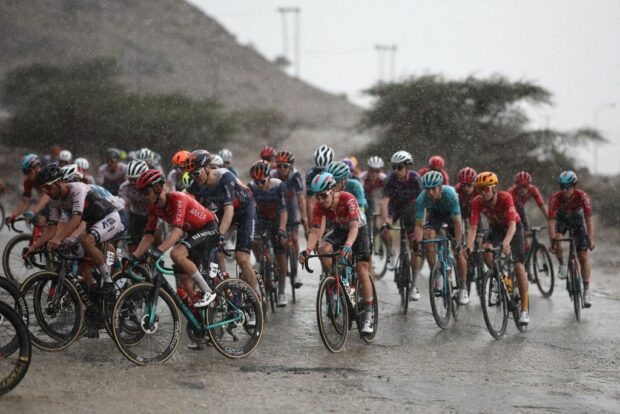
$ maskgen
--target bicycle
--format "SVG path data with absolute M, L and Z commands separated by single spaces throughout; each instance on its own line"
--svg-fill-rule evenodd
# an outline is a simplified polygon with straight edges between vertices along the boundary
M 370 237 L 372 250 L 372 258 L 371 262 L 372 266 L 373 274 L 376 280 L 381 280 L 387 272 L 387 267 L 390 253 L 385 241 L 381 236 L 380 229 L 376 228 L 375 227 L 376 218 L 380 216 L 379 214 L 372 214 L 372 222 L 368 224 L 371 231 Z
M 407 229 L 401 223 L 401 227 L 391 227 L 392 229 L 399 230 L 400 236 L 400 246 L 396 269 L 394 274 L 394 278 L 400 295 L 401 302 L 401 306 L 403 314 L 407 314 L 409 301 L 409 296 L 413 281 L 412 277 L 411 260 L 409 254 L 409 250 L 407 233 Z
M 26 374 L 30 365 L 32 349 L 27 327 L 21 316 L 6 303 L 0 301 L 0 396 L 5 394 L 17 386 L 22 380 Z
M 584 289 L 583 284 L 583 280 L 580 269 L 579 261 L 577 257 L 575 238 L 571 235 L 567 238 L 556 239 L 555 242 L 570 242 L 570 247 L 568 259 L 568 276 L 566 279 L 566 287 L 570 298 L 573 303 L 574 312 L 577 321 L 580 322 L 581 318 L 581 309 L 584 308 L 583 299 L 583 293 Z
M 8 279 L 19 285 L 35 268 L 41 270 L 52 270 L 56 265 L 44 249 L 26 259 L 23 257 L 23 253 L 33 242 L 39 238 L 42 233 L 43 227 L 35 223 L 31 233 L 27 233 L 15 227 L 16 223 L 28 221 L 27 217 L 19 216 L 13 223 L 9 223 L 7 227 L 17 233 L 6 245 L 2 257 L 2 264 L 4 273 Z
M 298 261 L 297 263 L 298 256 L 294 254 L 294 246 L 292 240 L 288 236 L 285 242 L 285 249 L 287 268 L 287 275 L 290 279 L 292 300 L 294 305 L 296 302 L 296 295 L 295 290 L 300 288 L 302 285 L 302 283 L 296 281 L 298 269 Z
M 18 286 L 8 279 L 4 277 L 0 276 L 0 301 L 5 303 L 12 307 L 22 318 L 27 327 L 29 320 L 29 315 L 27 303 L 20 291 Z
M 507 322 L 510 314 L 514 320 L 516 327 L 521 332 L 525 332 L 528 326 L 518 323 L 521 303 L 517 287 L 517 281 L 514 267 L 514 263 L 511 255 L 505 256 L 501 256 L 501 247 L 477 250 L 481 253 L 491 253 L 493 256 L 493 266 L 485 275 L 482 282 L 482 287 L 481 302 L 485 323 L 491 335 L 496 339 L 501 339 L 505 334 L 507 327 Z
M 441 329 L 445 329 L 449 323 L 452 315 L 455 321 L 458 320 L 460 313 L 460 306 L 458 300 L 458 269 L 456 261 L 451 253 L 450 245 L 451 239 L 445 236 L 424 240 L 419 243 L 424 245 L 429 244 L 437 244 L 436 259 L 432 267 L 429 279 L 429 294 L 433 316 L 437 324 Z
M 274 314 L 276 312 L 279 282 L 276 276 L 276 267 L 274 251 L 271 239 L 270 231 L 266 230 L 261 234 L 261 250 L 259 258 L 259 273 L 265 286 L 265 292 L 261 291 L 261 294 L 265 295 L 269 301 L 271 310 Z
M 121 293 L 115 304 L 113 312 L 113 325 L 114 337 L 121 353 L 135 364 L 142 365 L 164 363 L 174 354 L 180 342 L 181 330 L 179 311 L 187 318 L 188 333 L 191 339 L 198 340 L 208 334 L 211 342 L 218 351 L 229 358 L 241 358 L 250 355 L 255 349 L 260 341 L 263 331 L 263 314 L 259 300 L 251 287 L 240 279 L 224 279 L 221 270 L 207 276 L 207 281 L 217 294 L 216 299 L 205 309 L 191 309 L 177 293 L 164 277 L 174 275 L 174 269 L 163 266 L 163 256 L 156 261 L 152 281 L 139 283 L 129 287 Z M 254 315 L 255 325 L 250 324 L 248 318 Z
M 333 353 L 341 352 L 346 343 L 349 331 L 352 327 L 353 321 L 355 321 L 361 338 L 364 342 L 369 343 L 373 342 L 378 328 L 379 318 L 379 313 L 376 289 L 373 280 L 369 278 L 373 291 L 373 310 L 374 314 L 373 333 L 365 334 L 361 332 L 366 311 L 363 307 L 359 295 L 359 288 L 358 277 L 353 263 L 340 264 L 339 253 L 320 254 L 308 255 L 303 252 L 305 258 L 303 266 L 311 275 L 314 271 L 308 266 L 308 260 L 312 258 L 331 257 L 332 261 L 331 274 L 322 278 L 318 288 L 316 306 L 317 320 L 320 336 L 326 348 Z
M 2 230 L 5 224 L 6 217 L 5 213 L 5 209 L 3 204 L 4 203 L 0 202 L 0 231 Z M 0 191 L 0 195 L 2 194 Z
M 548 298 L 552 295 L 554 287 L 554 271 L 551 257 L 545 245 L 538 240 L 538 235 L 542 230 L 547 228 L 547 226 L 540 226 L 536 227 L 532 227 L 528 235 L 532 237 L 532 241 L 525 262 L 525 267 L 529 281 L 536 283 L 540 292 L 544 298 Z

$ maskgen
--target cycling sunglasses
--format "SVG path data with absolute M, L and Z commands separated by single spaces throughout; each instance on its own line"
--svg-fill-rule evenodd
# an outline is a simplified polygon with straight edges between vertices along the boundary
M 279 163 L 281 164 L 277 164 L 277 168 L 282 169 L 290 168 L 290 164 L 284 163 Z
M 316 199 L 319 200 L 323 200 L 327 199 L 328 195 L 330 194 L 331 190 L 329 191 L 315 194 Z
M 392 165 L 392 170 L 399 170 L 399 171 L 405 168 L 406 167 L 402 164 L 396 164 Z
M 193 179 L 197 178 L 200 174 L 201 171 L 200 170 L 197 170 L 189 172 L 190 177 L 194 178 Z
M 561 190 L 569 190 L 575 186 L 572 184 L 560 184 L 559 186 Z
M 260 186 L 264 185 L 267 181 L 267 179 L 262 179 L 260 180 L 253 180 L 256 185 Z

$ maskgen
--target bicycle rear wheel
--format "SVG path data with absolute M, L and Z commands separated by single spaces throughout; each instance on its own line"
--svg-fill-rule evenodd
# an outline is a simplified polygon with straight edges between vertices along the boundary
M 460 276 L 458 270 L 457 264 L 454 258 L 450 257 L 449 260 L 452 275 L 448 274 L 448 280 L 450 280 L 451 284 L 452 309 L 451 309 L 454 320 L 455 321 L 459 320 L 462 307 L 459 303 L 458 298 L 458 292 L 460 280 Z
M 401 254 L 396 272 L 397 287 L 399 291 L 401 302 L 401 307 L 403 314 L 407 314 L 408 311 L 409 297 L 411 286 L 411 269 L 408 256 L 405 252 L 405 254 Z
M 122 292 L 115 304 L 113 315 L 113 324 L 114 338 L 119 349 L 124 356 L 137 365 L 144 365 L 164 363 L 174 354 L 180 342 L 181 332 L 181 324 L 179 318 L 179 311 L 173 299 L 165 290 L 160 288 L 154 302 L 152 298 L 154 286 L 151 282 L 144 282 L 133 285 Z M 154 323 L 150 325 L 150 318 L 153 311 L 155 307 L 155 316 Z M 136 342 L 136 335 L 141 335 L 141 340 Z
M 533 273 L 538 287 L 543 297 L 548 298 L 552 295 L 554 287 L 554 271 L 551 257 L 546 247 L 542 245 L 538 245 L 532 255 L 533 259 Z
M 324 344 L 329 351 L 335 353 L 342 351 L 347 340 L 349 323 L 349 314 L 344 290 L 342 286 L 338 286 L 336 280 L 332 275 L 323 279 L 319 285 L 317 296 L 316 310 L 317 314 L 317 321 L 321 338 Z
M 297 263 L 298 258 L 294 256 L 293 251 L 292 245 L 288 243 L 286 250 L 287 267 L 289 265 L 289 270 L 288 274 L 290 278 L 291 288 L 291 292 L 293 303 L 294 305 L 296 302 L 296 294 L 295 290 L 299 288 L 300 286 L 296 280 L 297 276 L 298 262 Z
M 482 289 L 481 302 L 485 323 L 491 335 L 496 339 L 501 339 L 506 332 L 508 317 L 508 302 L 503 281 L 495 271 L 490 270 L 485 275 L 482 282 Z
M 577 321 L 580 322 L 581 317 L 582 301 L 582 290 L 581 283 L 582 285 L 581 277 L 578 272 L 578 268 L 572 259 L 569 265 L 569 277 L 571 281 L 571 296 L 572 298 L 575 316 Z
M 234 359 L 246 357 L 254 351 L 261 340 L 264 329 L 264 318 L 259 300 L 253 289 L 245 282 L 239 279 L 227 279 L 218 284 L 215 288 L 217 295 L 216 299 L 207 307 L 206 317 L 208 332 L 214 347 L 224 356 Z
M 444 272 L 444 270 L 441 262 L 437 260 L 433 266 L 429 279 L 429 294 L 431 305 L 432 313 L 436 323 L 441 329 L 445 329 L 449 323 L 452 311 L 452 287 Z
M 3 228 L 5 223 L 5 211 L 4 207 L 2 203 L 0 203 L 0 232 Z
M 387 272 L 388 254 L 387 246 L 384 241 L 380 236 L 380 232 L 375 232 L 374 236 L 372 257 L 371 258 L 373 273 L 376 280 L 381 280 Z
M 29 368 L 32 349 L 27 327 L 24 323 L 22 318 L 10 306 L 5 303 L 0 302 L 0 396 L 4 395 L 18 385 L 24 377 Z

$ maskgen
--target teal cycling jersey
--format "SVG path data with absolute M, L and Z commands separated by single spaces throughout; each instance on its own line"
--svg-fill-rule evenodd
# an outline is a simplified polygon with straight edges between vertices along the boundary
M 417 224 L 422 224 L 424 221 L 426 209 L 433 213 L 443 216 L 449 216 L 453 218 L 460 217 L 461 213 L 458 196 L 455 189 L 451 186 L 442 185 L 442 196 L 437 200 L 432 200 L 427 194 L 427 190 L 425 190 L 417 197 L 416 204 L 416 213 L 415 218 Z
M 369 207 L 365 196 L 365 192 L 363 186 L 360 181 L 353 179 L 348 179 L 345 186 L 344 191 L 348 192 L 354 195 L 357 201 L 358 205 L 361 210 L 365 210 Z

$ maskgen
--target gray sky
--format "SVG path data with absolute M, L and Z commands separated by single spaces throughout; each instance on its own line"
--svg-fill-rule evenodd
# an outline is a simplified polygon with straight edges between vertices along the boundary
M 620 1 L 610 0 L 424 0 L 296 0 L 189 0 L 225 26 L 243 44 L 253 44 L 258 51 L 270 60 L 282 53 L 282 23 L 277 7 L 300 7 L 301 56 L 300 60 L 301 78 L 318 87 L 334 93 L 346 93 L 351 101 L 361 105 L 368 105 L 368 100 L 360 92 L 378 80 L 380 71 L 379 54 L 374 48 L 375 44 L 396 45 L 394 72 L 397 79 L 415 74 L 438 73 L 450 78 L 462 78 L 469 75 L 484 76 L 502 74 L 512 80 L 524 79 L 534 81 L 551 91 L 555 106 L 536 109 L 531 115 L 535 126 L 544 126 L 546 122 L 553 128 L 571 129 L 594 124 L 613 142 L 598 149 L 598 173 L 620 173 Z M 578 148 L 577 152 L 589 168 L 593 167 L 593 154 L 591 148 Z M 293 32 L 292 15 L 288 21 L 289 37 Z M 387 61 L 383 73 L 389 72 Z

